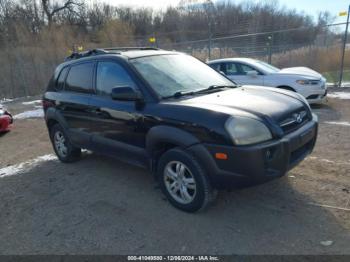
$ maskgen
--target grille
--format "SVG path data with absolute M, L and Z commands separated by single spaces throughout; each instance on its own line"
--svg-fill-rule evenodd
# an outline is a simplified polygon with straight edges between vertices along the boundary
M 280 122 L 280 124 L 279 124 L 284 133 L 287 134 L 294 131 L 302 126 L 307 122 L 309 121 L 309 117 L 307 111 L 303 110 L 292 113 L 290 116 L 289 116 Z
M 311 95 L 306 98 L 308 99 L 317 99 L 319 95 L 315 94 L 313 95 Z
M 310 85 L 319 85 L 320 83 L 320 81 L 318 80 L 311 80 L 309 81 Z

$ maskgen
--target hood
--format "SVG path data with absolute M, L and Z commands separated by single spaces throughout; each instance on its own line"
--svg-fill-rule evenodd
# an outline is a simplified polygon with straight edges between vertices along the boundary
M 318 79 L 318 80 L 322 78 L 322 75 L 315 71 L 309 68 L 305 67 L 292 67 L 290 68 L 285 68 L 280 70 L 277 74 L 283 74 L 296 75 L 313 78 L 314 79 Z
M 265 119 L 268 118 L 278 122 L 295 112 L 301 110 L 307 110 L 307 108 L 300 97 L 292 92 L 273 88 L 267 88 L 259 86 L 245 86 L 228 90 L 182 100 L 180 103 L 184 105 L 207 109 L 231 115 Z

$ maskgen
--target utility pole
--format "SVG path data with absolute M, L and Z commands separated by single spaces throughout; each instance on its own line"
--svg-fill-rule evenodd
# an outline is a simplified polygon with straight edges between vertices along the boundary
M 347 15 L 347 21 L 346 26 L 344 39 L 342 52 L 341 63 L 340 71 L 339 82 L 338 86 L 341 87 L 343 78 L 344 64 L 345 55 L 346 47 L 348 32 L 349 21 L 350 11 L 350 6 L 349 4 Z

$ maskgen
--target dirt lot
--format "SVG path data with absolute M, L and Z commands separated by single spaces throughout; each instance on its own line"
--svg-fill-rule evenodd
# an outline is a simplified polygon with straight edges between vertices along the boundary
M 312 155 L 281 179 L 262 185 L 230 192 L 220 192 L 217 201 L 207 211 L 196 214 L 187 214 L 173 208 L 164 198 L 149 173 L 144 170 L 111 159 L 86 152 L 82 160 L 73 164 L 62 164 L 49 154 L 53 154 L 43 119 L 33 119 L 17 120 L 12 131 L 0 137 L 0 254 L 197 254 L 201 253 L 212 254 L 350 254 L 350 101 L 331 98 L 326 105 L 313 107 L 320 120 L 319 139 Z M 34 105 L 25 105 L 19 100 L 6 105 L 16 113 L 32 109 Z M 341 125 L 326 122 L 346 122 Z

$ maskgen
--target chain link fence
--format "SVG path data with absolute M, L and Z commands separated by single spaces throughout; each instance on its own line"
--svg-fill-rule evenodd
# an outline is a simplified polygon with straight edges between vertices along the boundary
M 276 31 L 253 33 L 226 36 L 212 37 L 205 39 L 164 44 L 158 43 L 159 48 L 181 51 L 192 55 L 204 61 L 221 58 L 236 57 L 245 57 L 259 59 L 271 63 L 276 66 L 282 68 L 298 66 L 302 66 L 309 67 L 323 74 L 327 79 L 329 85 L 338 85 L 341 70 L 343 70 L 343 82 L 342 86 L 350 86 L 350 44 L 346 43 L 345 48 L 345 56 L 344 67 L 341 69 L 341 59 L 344 46 L 345 32 L 346 23 L 339 23 L 327 25 L 316 30 L 308 28 L 301 28 L 283 29 Z

